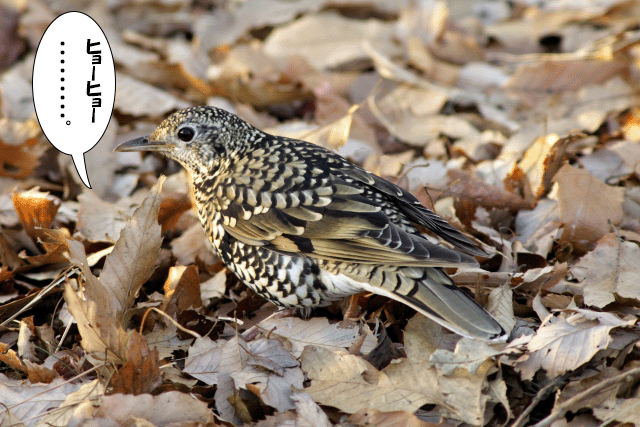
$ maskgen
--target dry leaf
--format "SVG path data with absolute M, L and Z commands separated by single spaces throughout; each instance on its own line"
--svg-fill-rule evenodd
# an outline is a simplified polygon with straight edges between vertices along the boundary
M 584 256 L 574 265 L 569 269 L 578 283 L 566 283 L 570 288 L 583 295 L 586 305 L 602 308 L 615 300 L 615 295 L 625 298 L 633 298 L 640 301 L 640 288 L 637 283 L 640 276 L 640 247 L 634 242 L 620 241 L 615 233 L 609 233 L 599 240 L 595 249 Z
M 301 365 L 311 382 L 311 386 L 303 390 L 309 394 L 319 403 L 336 407 L 346 413 L 354 413 L 364 407 L 372 407 L 384 411 L 404 410 L 413 411 L 428 403 L 444 403 L 445 400 L 439 389 L 435 371 L 423 365 L 419 368 L 407 362 L 400 364 L 391 364 L 385 370 L 380 371 L 358 356 L 349 355 L 342 351 L 333 351 L 311 345 L 306 347 L 301 356 Z
M 160 227 L 157 221 L 157 214 L 161 199 L 159 195 L 164 179 L 161 178 L 140 207 L 136 211 L 121 233 L 113 252 L 108 256 L 99 281 L 89 270 L 88 263 L 82 244 L 73 240 L 68 240 L 70 260 L 81 268 L 85 280 L 82 300 L 69 282 L 65 286 L 65 296 L 70 312 L 78 323 L 84 349 L 98 357 L 105 354 L 109 360 L 125 361 L 128 338 L 124 328 L 127 327 L 131 308 L 138 291 L 151 273 L 161 244 Z
M 190 395 L 174 391 L 169 391 L 156 396 L 145 394 L 137 396 L 118 394 L 110 396 L 103 396 L 97 404 L 90 400 L 85 400 L 75 408 L 72 416 L 67 425 L 71 427 L 77 427 L 87 425 L 115 425 L 125 426 L 142 425 L 184 425 L 190 422 L 199 425 L 221 426 L 214 422 L 213 412 L 208 408 L 206 403 L 200 401 Z
M 368 41 L 386 54 L 392 54 L 397 51 L 391 40 L 393 30 L 391 25 L 384 22 L 371 20 L 367 21 L 358 21 L 345 18 L 333 12 L 326 12 L 314 15 L 307 15 L 285 26 L 276 28 L 265 41 L 264 48 L 265 53 L 276 58 L 284 58 L 296 55 L 302 56 L 318 70 L 335 67 L 350 61 L 360 60 L 367 57 L 362 43 Z M 318 39 L 318 33 L 323 36 Z
M 560 240 L 564 242 L 571 242 L 581 240 L 596 241 L 610 232 L 611 224 L 618 225 L 622 219 L 622 205 L 624 193 L 624 189 L 607 185 L 594 178 L 588 171 L 565 165 L 559 170 L 553 180 L 559 184 L 558 199 L 561 219 L 564 224 L 564 230 Z
M 13 198 L 13 204 L 20 220 L 27 233 L 33 236 L 35 227 L 44 228 L 49 228 L 55 217 L 60 205 L 60 200 L 46 193 L 40 192 L 37 187 L 28 191 L 19 193 L 14 193 Z
M 163 117 L 171 111 L 189 107 L 188 103 L 162 90 L 122 73 L 116 73 L 116 86 L 115 109 L 122 113 L 137 116 Z
M 190 308 L 195 308 L 202 307 L 202 301 L 200 295 L 200 283 L 197 266 L 191 265 L 189 266 L 174 266 L 170 268 L 164 285 L 165 297 L 163 304 L 162 311 L 172 314 L 177 312 L 181 312 Z
M 491 358 L 501 353 L 484 342 L 469 338 L 463 336 L 456 344 L 454 352 L 439 349 L 434 352 L 429 361 L 447 376 L 452 375 L 455 370 L 462 369 L 468 371 L 471 375 L 475 375 L 478 371 L 486 373 L 494 364 Z
M 150 350 L 145 338 L 137 332 L 133 332 L 129 336 L 126 352 L 127 359 L 125 363 L 114 375 L 111 380 L 112 390 L 113 394 L 120 393 L 138 395 L 151 392 L 162 383 L 158 366 L 158 349 Z
M 78 211 L 78 220 L 76 224 L 77 229 L 88 241 L 103 241 L 114 242 L 119 238 L 121 230 L 125 226 L 129 216 L 128 212 L 124 209 L 102 200 L 92 191 L 86 191 L 77 197 L 80 204 Z
M 490 292 L 488 299 L 487 310 L 498 322 L 509 335 L 516 323 L 516 319 L 513 307 L 513 292 L 507 282 L 501 286 L 494 289 Z
M 31 176 L 36 168 L 39 164 L 39 157 L 43 154 L 47 147 L 43 144 L 39 143 L 37 139 L 33 138 L 28 139 L 19 145 L 7 144 L 0 137 L 0 177 L 9 177 L 18 179 L 22 179 Z
M 377 427 L 395 427 L 399 426 L 408 427 L 435 427 L 434 425 L 421 420 L 410 412 L 406 411 L 384 412 L 374 409 L 362 409 L 350 416 L 348 420 L 358 426 Z
M 527 181 L 529 188 L 527 194 L 531 194 L 533 198 L 532 202 L 539 200 L 550 188 L 552 179 L 562 164 L 567 146 L 576 140 L 580 135 L 572 135 L 564 138 L 560 138 L 555 133 L 536 139 L 526 151 L 522 160 L 516 165 L 527 177 Z
M 524 380 L 532 379 L 537 370 L 543 368 L 546 372 L 548 377 L 552 378 L 574 369 L 589 361 L 599 350 L 606 349 L 612 340 L 610 333 L 612 329 L 619 327 L 628 327 L 634 324 L 635 320 L 622 320 L 610 313 L 600 313 L 588 310 L 575 310 L 575 312 L 566 316 L 559 316 L 542 325 L 538 331 L 527 345 L 528 352 L 517 361 L 515 367 L 521 374 Z
M 269 333 L 270 337 L 283 340 L 286 347 L 294 357 L 299 357 L 302 353 L 304 347 L 310 344 L 333 350 L 350 347 L 360 336 L 357 326 L 345 328 L 338 324 L 330 324 L 326 318 L 314 318 L 307 320 L 296 318 L 282 318 L 278 319 L 267 319 L 256 325 L 262 330 Z M 361 353 L 366 354 L 376 346 L 376 340 L 370 330 L 361 348 Z
M 132 307 L 140 288 L 152 273 L 157 259 L 162 241 L 161 228 L 158 222 L 158 212 L 161 202 L 160 194 L 165 177 L 162 175 L 140 207 L 136 209 L 131 218 L 122 230 L 113 250 L 107 257 L 100 277 L 100 281 L 119 303 L 118 312 L 118 318 L 126 328 L 130 314 L 128 312 Z
M 57 378 L 49 384 L 32 384 L 24 381 L 11 379 L 0 373 L 0 396 L 2 396 L 2 405 L 0 405 L 0 422 L 4 425 L 14 425 L 7 420 L 21 420 L 26 426 L 31 427 L 35 426 L 38 415 L 43 415 L 49 411 L 60 406 L 64 402 L 68 395 L 80 389 L 82 385 L 82 382 L 70 383 L 66 382 L 63 378 Z M 16 418 L 9 418 L 9 412 Z
M 404 346 L 408 358 L 415 362 L 423 362 L 428 361 L 431 356 L 438 348 L 443 335 L 442 326 L 434 321 L 419 313 L 418 313 L 409 320 L 404 330 Z

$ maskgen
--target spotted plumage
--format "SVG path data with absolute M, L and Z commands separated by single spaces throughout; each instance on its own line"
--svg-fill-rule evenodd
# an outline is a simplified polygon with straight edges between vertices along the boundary
M 210 107 L 195 107 L 179 111 L 166 119 L 150 136 L 129 141 L 117 147 L 119 151 L 159 151 L 181 163 L 190 172 L 199 217 L 209 239 L 220 258 L 242 281 L 259 294 L 281 307 L 308 307 L 322 305 L 334 300 L 363 291 L 373 292 L 401 301 L 457 333 L 488 340 L 503 339 L 504 331 L 493 318 L 455 285 L 441 268 L 477 263 L 472 256 L 483 254 L 471 240 L 421 204 L 414 196 L 399 187 L 352 164 L 333 152 L 307 142 L 269 135 L 224 110 Z M 430 231 L 464 252 L 460 252 L 429 240 L 422 231 Z

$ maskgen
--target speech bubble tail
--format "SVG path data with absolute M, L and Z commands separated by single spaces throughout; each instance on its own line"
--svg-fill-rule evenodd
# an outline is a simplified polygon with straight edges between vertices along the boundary
M 77 171 L 85 186 L 90 189 L 92 188 L 90 184 L 85 164 L 84 153 L 75 153 L 71 155 Z

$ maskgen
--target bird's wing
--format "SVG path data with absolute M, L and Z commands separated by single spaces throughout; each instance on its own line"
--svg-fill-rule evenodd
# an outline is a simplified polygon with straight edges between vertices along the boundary
M 220 211 L 225 231 L 240 241 L 248 244 L 264 246 L 284 253 L 301 254 L 325 260 L 375 264 L 414 266 L 457 266 L 462 263 L 477 264 L 472 257 L 431 242 L 417 233 L 413 234 L 390 220 L 384 210 L 395 209 L 391 203 L 397 203 L 393 197 L 368 186 L 359 180 L 345 176 L 333 177 L 324 185 L 320 185 L 315 188 L 297 191 L 293 187 L 282 191 L 260 192 L 260 197 L 254 197 L 258 191 L 254 188 L 236 186 L 235 199 L 226 201 L 228 206 Z
M 365 171 L 359 168 L 353 167 L 344 170 L 344 173 L 354 179 L 378 190 L 387 195 L 395 204 L 397 208 L 415 223 L 427 228 L 441 238 L 458 248 L 472 255 L 487 256 L 485 252 L 478 248 L 478 245 L 446 221 L 430 210 L 425 207 L 410 193 L 404 190 L 398 186 L 371 173 Z

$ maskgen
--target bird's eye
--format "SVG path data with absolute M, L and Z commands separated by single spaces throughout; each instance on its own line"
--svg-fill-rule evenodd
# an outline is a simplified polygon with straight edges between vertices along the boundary
M 192 140 L 195 135 L 195 131 L 193 128 L 189 127 L 183 127 L 178 131 L 177 135 L 179 139 L 185 142 L 188 142 Z

